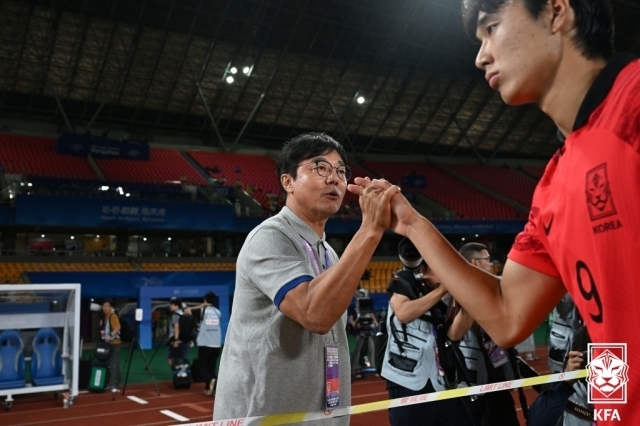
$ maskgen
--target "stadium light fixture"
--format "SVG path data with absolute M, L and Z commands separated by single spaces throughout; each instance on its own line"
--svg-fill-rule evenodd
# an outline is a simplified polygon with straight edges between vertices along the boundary
M 230 71 L 232 75 L 233 74 L 236 74 L 238 70 L 237 69 L 236 67 L 231 67 Z
M 125 195 L 126 197 L 130 197 L 130 193 L 126 193 Z
M 41 234 L 41 238 L 45 238 L 45 234 Z
M 232 84 L 234 82 L 234 78 L 232 76 L 228 76 L 226 79 L 226 80 L 228 84 Z
M 167 240 L 170 241 L 173 239 L 170 237 L 169 236 Z
M 145 237 L 143 237 L 143 241 L 145 241 L 146 243 L 147 239 L 146 237 Z
M 356 100 L 358 104 L 362 104 L 366 101 L 364 97 L 362 96 L 358 96 Z
M 465 241 L 465 238 L 463 237 L 462 236 L 461 241 Z
M 74 236 L 70 236 L 70 239 L 73 240 L 76 238 Z
M 243 69 L 243 73 L 247 75 L 250 73 L 251 69 L 250 67 L 246 66 Z
M 28 187 L 32 187 L 33 185 L 33 184 L 29 182 L 28 185 Z

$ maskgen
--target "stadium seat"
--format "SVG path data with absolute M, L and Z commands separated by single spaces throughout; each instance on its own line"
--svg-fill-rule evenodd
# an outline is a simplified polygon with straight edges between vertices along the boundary
M 62 384 L 64 380 L 62 373 L 62 360 L 60 347 L 61 343 L 58 335 L 52 328 L 43 328 L 38 331 L 33 340 L 33 353 L 31 363 L 31 375 L 32 381 L 35 386 L 44 386 Z
M 9 389 L 21 388 L 25 386 L 25 380 L 24 376 L 25 368 L 25 363 L 23 351 L 23 342 L 19 333 L 14 330 L 5 330 L 0 333 L 0 390 Z

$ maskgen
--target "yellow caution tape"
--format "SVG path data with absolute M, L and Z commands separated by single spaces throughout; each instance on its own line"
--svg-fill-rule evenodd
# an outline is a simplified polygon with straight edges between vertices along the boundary
M 179 426 L 270 426 L 283 425 L 350 415 L 360 414 L 392 408 L 460 397 L 470 396 L 498 391 L 508 390 L 582 378 L 589 376 L 587 369 L 570 372 L 553 374 L 535 377 L 448 390 L 407 397 L 368 403 L 326 411 L 278 414 L 234 419 L 216 420 L 185 424 Z

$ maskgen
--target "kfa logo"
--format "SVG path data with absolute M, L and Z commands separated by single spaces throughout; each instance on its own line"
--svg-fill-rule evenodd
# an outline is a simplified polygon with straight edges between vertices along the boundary
M 587 172 L 586 179 L 586 196 L 589 213 L 592 221 L 601 219 L 616 214 L 616 209 L 614 204 L 607 171 L 607 164 L 603 163 Z
M 621 344 L 588 344 L 588 362 L 587 366 L 588 372 L 588 402 L 591 404 L 625 404 L 627 400 L 628 365 L 627 364 L 627 346 L 625 342 Z

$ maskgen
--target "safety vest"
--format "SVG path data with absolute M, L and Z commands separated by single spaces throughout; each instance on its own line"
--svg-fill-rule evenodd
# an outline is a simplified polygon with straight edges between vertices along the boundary
M 459 347 L 465 359 L 465 363 L 472 377 L 470 379 L 473 383 L 469 385 L 480 385 L 489 383 L 488 377 L 487 362 L 483 345 L 479 341 L 472 327 L 464 336 L 460 342 Z M 504 376 L 504 380 L 512 380 L 516 379 L 512 363 L 509 361 L 499 367 L 500 373 Z
M 221 347 L 221 314 L 219 310 L 211 305 L 207 307 L 203 308 L 202 315 L 202 322 L 201 320 L 198 336 L 196 342 L 199 347 Z
M 552 373 L 559 373 L 563 371 L 564 363 L 564 358 L 571 349 L 573 340 L 574 333 L 580 328 L 580 319 L 576 308 L 571 296 L 567 293 L 553 310 L 550 332 L 549 351 L 548 366 Z
M 388 334 L 388 340 L 381 372 L 382 377 L 410 390 L 418 391 L 424 388 L 429 378 L 436 392 L 445 390 L 444 377 L 439 374 L 436 352 L 436 342 L 432 323 L 420 319 L 416 319 L 404 325 L 397 319 L 389 303 L 387 316 L 388 320 L 386 325 Z M 430 316 L 430 312 L 425 315 Z

